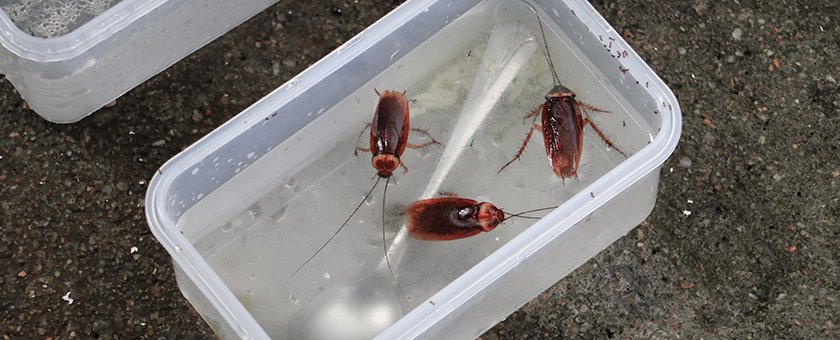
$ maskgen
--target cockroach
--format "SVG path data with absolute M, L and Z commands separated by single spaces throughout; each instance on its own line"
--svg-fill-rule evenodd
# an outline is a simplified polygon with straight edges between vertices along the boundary
M 356 147 L 353 154 L 358 155 L 359 151 L 370 151 L 372 155 L 371 163 L 376 172 L 376 180 L 371 188 L 348 217 L 327 241 L 292 274 L 293 277 L 327 246 L 340 232 L 373 192 L 382 178 L 386 179 L 385 187 L 383 191 L 383 247 L 386 251 L 386 260 L 389 270 L 396 280 L 387 257 L 387 248 L 385 244 L 385 218 L 384 213 L 387 188 L 394 171 L 401 166 L 406 170 L 400 159 L 406 147 L 411 148 L 421 148 L 433 144 L 440 144 L 424 130 L 411 128 L 408 102 L 404 93 L 387 90 L 380 94 L 378 90 L 375 90 L 379 100 L 371 123 L 364 128 L 359 136 L 359 140 L 366 129 L 370 128 L 369 148 Z M 422 132 L 428 136 L 431 141 L 420 144 L 408 143 L 409 131 Z
M 534 123 L 528 132 L 523 143 L 514 157 L 499 169 L 499 173 L 512 163 L 521 157 L 535 129 L 542 131 L 546 153 L 556 176 L 562 178 L 577 177 L 577 171 L 582 152 L 583 142 L 583 127 L 588 124 L 610 148 L 614 149 L 626 157 L 626 154 L 617 148 L 588 117 L 584 118 L 581 109 L 597 112 L 609 112 L 577 100 L 574 92 L 565 86 L 561 84 L 552 61 L 541 20 L 535 8 L 529 3 L 523 0 L 536 14 L 544 42 L 545 56 L 553 77 L 554 86 L 545 96 L 545 101 L 524 118 L 533 118 Z M 541 124 L 536 124 L 536 116 L 541 113 Z
M 462 239 L 493 230 L 501 223 L 511 218 L 516 217 L 538 219 L 537 217 L 523 216 L 522 215 L 556 208 L 556 206 L 530 210 L 515 214 L 510 214 L 488 202 L 479 202 L 475 200 L 456 196 L 425 199 L 413 202 L 406 210 L 406 227 L 410 235 L 418 240 L 442 241 Z

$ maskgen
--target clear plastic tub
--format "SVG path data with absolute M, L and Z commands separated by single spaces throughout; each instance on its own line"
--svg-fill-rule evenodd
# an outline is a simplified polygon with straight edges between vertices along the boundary
M 534 13 L 522 1 L 462 1 L 410 0 L 350 41 L 165 164 L 151 182 L 145 205 L 151 230 L 173 257 L 177 279 L 184 295 L 223 338 L 241 338 L 475 338 L 639 224 L 655 206 L 660 167 L 677 145 L 681 128 L 679 107 L 671 92 L 586 1 L 535 1 L 545 25 L 548 45 L 560 79 L 582 101 L 611 112 L 588 115 L 629 158 L 607 148 L 594 132 L 586 127 L 578 179 L 563 180 L 553 175 L 537 133 L 521 159 L 500 173 L 496 171 L 515 154 L 531 124 L 521 118 L 542 102 L 552 83 Z M 373 185 L 375 176 L 368 153 L 353 157 L 354 143 L 376 108 L 376 90 L 405 90 L 411 101 L 411 126 L 425 129 L 445 146 L 406 151 L 402 158 L 408 171 L 397 171 L 383 204 L 382 183 L 341 233 L 293 278 L 292 273 L 330 237 Z M 406 236 L 402 212 L 411 201 L 435 195 L 441 190 L 493 203 L 511 212 L 556 205 L 560 206 L 538 221 L 510 219 L 491 232 L 461 240 L 442 242 L 416 240 Z M 391 265 L 399 288 L 383 263 L 383 226 Z M 411 140 L 422 141 L 422 134 L 411 134 Z
M 65 123 L 78 121 L 222 34 L 274 3 L 277 0 L 233 1 L 210 0 L 175 1 L 168 0 L 122 0 L 81 26 L 63 35 L 47 38 L 35 37 L 23 31 L 0 9 L 0 70 L 15 87 L 31 108 L 44 118 L 52 122 Z

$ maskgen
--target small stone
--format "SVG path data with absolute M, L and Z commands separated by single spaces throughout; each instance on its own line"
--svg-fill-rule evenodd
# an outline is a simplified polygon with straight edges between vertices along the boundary
M 758 137 L 758 143 L 760 144 L 764 144 L 766 140 L 766 137 L 763 135 Z
M 116 106 L 117 102 L 117 100 L 115 99 L 111 101 L 104 105 L 105 108 L 112 108 Z
M 692 165 L 692 161 L 691 159 L 687 157 L 684 157 L 679 160 L 679 165 L 684 168 L 690 168 Z
M 786 250 L 791 253 L 796 251 L 797 250 L 797 246 L 795 245 L 791 245 L 787 247 L 786 246 Z
M 735 61 L 735 56 L 731 55 L 730 55 L 726 57 L 725 61 L 728 63 L 734 63 Z
M 731 35 L 734 40 L 736 41 L 740 41 L 742 37 L 743 33 L 741 29 L 739 28 L 735 28 L 732 33 Z
M 162 288 L 160 286 L 156 285 L 150 287 L 150 292 L 153 296 L 157 297 L 160 297 L 161 295 Z
M 165 140 L 161 139 L 152 143 L 151 145 L 157 147 L 157 146 L 161 146 L 165 144 L 166 142 Z
M 203 119 L 203 115 L 197 110 L 193 110 L 193 112 L 191 118 L 194 122 L 199 122 Z
M 836 83 L 837 82 L 835 78 L 830 75 L 827 75 L 826 78 L 826 80 L 832 83 Z
M 27 272 L 22 270 L 23 271 L 21 271 L 16 275 L 20 278 L 25 278 L 28 274 Z
M 678 52 L 680 55 L 684 55 L 688 52 L 687 51 L 685 48 L 681 47 L 678 48 Z
M 712 145 L 713 144 L 716 142 L 716 137 L 710 132 L 706 132 L 703 138 L 703 142 L 706 144 Z
M 272 74 L 273 76 L 277 76 L 280 74 L 281 70 L 280 64 L 277 62 L 272 62 L 271 68 L 272 70 Z
M 773 179 L 776 181 L 779 181 L 784 177 L 778 173 L 773 175 Z

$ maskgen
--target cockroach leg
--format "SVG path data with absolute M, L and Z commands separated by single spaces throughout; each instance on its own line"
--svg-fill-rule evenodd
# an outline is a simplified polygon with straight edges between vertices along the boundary
M 414 149 L 423 148 L 433 144 L 441 145 L 442 144 L 436 141 L 430 141 L 425 143 L 417 144 L 408 143 L 407 142 L 406 147 Z
M 523 116 L 523 120 L 529 119 L 530 118 L 534 118 L 542 111 L 544 104 L 540 104 L 532 110 L 529 114 L 524 117 Z
M 409 143 L 408 142 L 407 147 L 416 149 L 417 148 L 421 148 L 432 144 L 441 145 L 443 145 L 442 144 L 435 140 L 426 130 L 417 128 L 411 128 L 411 131 L 422 133 L 432 141 L 424 143 L 417 145 L 419 144 L 413 144 Z
M 405 166 L 403 161 L 400 161 L 399 165 L 403 170 L 403 172 L 404 174 L 408 172 L 408 170 L 406 166 Z
M 607 111 L 593 106 L 583 102 L 576 100 L 575 103 L 577 106 L 593 112 L 606 113 L 610 113 L 610 111 Z
M 627 155 L 622 151 L 615 146 L 603 133 L 589 118 L 585 118 L 584 117 L 582 126 L 583 125 L 589 124 L 593 129 L 608 146 L 621 154 L 627 159 Z
M 372 150 L 369 148 L 356 147 L 356 149 L 354 151 L 354 155 L 357 156 L 359 151 L 366 152 L 368 152 Z
M 367 129 L 371 127 L 371 123 L 367 123 L 365 127 L 361 131 L 358 137 L 357 138 L 356 145 L 359 145 L 359 142 Z M 358 152 L 361 151 L 367 152 L 370 151 L 370 148 L 363 148 L 357 147 L 354 152 L 354 156 L 358 156 Z
M 542 133 L 542 127 L 538 124 L 534 124 L 530 129 L 517 153 L 514 158 L 507 162 L 504 166 L 500 168 L 497 174 L 503 170 L 509 165 L 513 162 L 519 159 L 524 151 L 529 141 L 530 140 L 535 129 L 539 129 Z

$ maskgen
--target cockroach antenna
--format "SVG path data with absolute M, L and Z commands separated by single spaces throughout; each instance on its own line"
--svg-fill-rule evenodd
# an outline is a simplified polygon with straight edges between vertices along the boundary
M 555 87 L 559 85 L 560 83 L 558 75 L 556 73 L 550 54 L 549 48 L 547 44 L 547 41 L 543 26 L 542 21 L 536 9 L 533 5 L 526 1 L 522 0 L 522 2 L 529 6 L 534 13 L 537 19 L 540 30 L 544 44 L 545 57 L 552 72 L 553 79 Z

